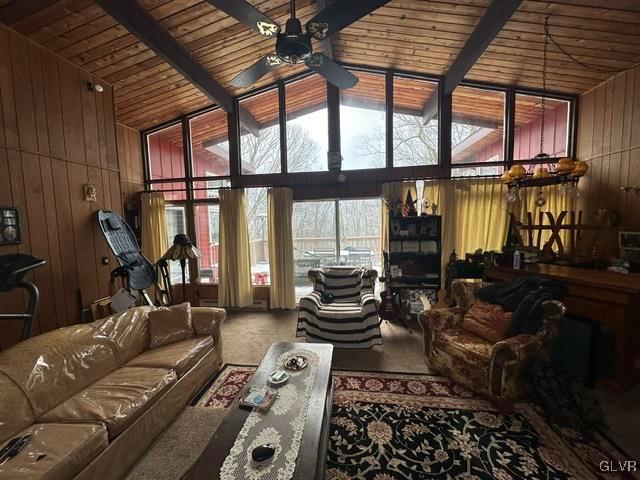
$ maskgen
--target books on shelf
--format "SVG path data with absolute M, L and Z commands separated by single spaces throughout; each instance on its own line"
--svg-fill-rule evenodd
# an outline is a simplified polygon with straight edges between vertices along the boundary
M 260 410 L 268 410 L 273 402 L 277 394 L 275 391 L 267 387 L 246 387 L 241 396 L 240 401 L 240 405 L 248 407 L 256 408 Z

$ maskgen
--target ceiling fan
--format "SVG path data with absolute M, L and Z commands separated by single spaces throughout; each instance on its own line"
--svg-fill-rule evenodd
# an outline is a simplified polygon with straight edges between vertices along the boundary
M 295 0 L 291 0 L 291 17 L 287 21 L 283 32 L 277 23 L 259 11 L 245 0 L 208 0 L 211 4 L 250 27 L 262 35 L 276 38 L 275 53 L 265 56 L 232 79 L 231 84 L 237 87 L 248 87 L 260 78 L 284 63 L 291 64 L 303 63 L 340 89 L 352 88 L 358 81 L 357 77 L 322 53 L 313 53 L 312 39 L 322 41 L 391 0 L 339 0 L 332 3 L 319 12 L 305 24 L 304 31 L 295 11 Z

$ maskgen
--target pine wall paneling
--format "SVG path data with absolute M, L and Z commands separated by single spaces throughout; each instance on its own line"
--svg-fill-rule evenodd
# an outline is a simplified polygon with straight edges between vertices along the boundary
M 0 246 L 0 254 L 24 252 L 47 260 L 47 264 L 28 275 L 39 288 L 41 295 L 39 314 L 33 329 L 34 334 L 80 322 L 82 309 L 93 301 L 110 293 L 110 272 L 115 263 L 96 221 L 96 212 L 103 207 L 122 212 L 122 194 L 142 189 L 142 165 L 137 131 L 119 129 L 120 137 L 117 142 L 112 87 L 61 58 L 43 49 L 12 30 L 0 25 L 0 117 L 0 205 L 19 207 L 23 242 L 16 246 Z M 19 290 L 0 294 L 0 312 L 19 312 L 25 309 L 25 297 Z M 19 341 L 20 322 L 2 321 L 0 325 L 0 349 Z M 97 188 L 97 202 L 85 202 L 82 197 L 84 183 L 93 183 Z M 126 166 L 122 184 L 118 159 L 118 144 L 127 143 L 127 153 L 120 153 Z M 104 85 L 104 93 L 89 92 L 86 82 L 98 82 Z
M 138 193 L 144 189 L 144 178 L 140 137 L 140 132 L 136 129 L 117 123 L 116 128 L 117 137 L 118 155 L 120 162 L 120 177 L 123 200 L 123 205 L 125 209 L 130 208 L 139 203 Z
M 618 245 L 617 232 L 621 230 L 640 231 L 640 194 L 633 192 L 626 193 L 619 188 L 626 186 L 640 187 L 640 66 L 623 73 L 587 92 L 580 97 L 580 105 L 578 129 L 578 158 L 588 161 L 590 169 L 586 176 L 581 180 L 581 194 L 579 206 L 586 215 L 602 208 L 614 209 L 619 215 L 621 222 L 618 228 L 602 231 L 596 241 L 596 248 L 599 255 L 618 255 Z

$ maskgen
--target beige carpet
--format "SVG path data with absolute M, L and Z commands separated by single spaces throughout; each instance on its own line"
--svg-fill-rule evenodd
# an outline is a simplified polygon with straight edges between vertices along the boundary
M 178 480 L 196 460 L 222 420 L 225 409 L 202 409 L 195 407 L 188 407 L 154 444 L 129 474 L 126 480 Z M 305 341 L 295 337 L 296 323 L 296 312 L 287 311 L 273 312 L 236 312 L 230 311 L 222 329 L 224 362 L 229 364 L 258 365 L 271 344 L 276 341 Z M 412 334 L 400 325 L 382 322 L 383 345 L 364 350 L 334 349 L 334 369 L 418 373 L 430 373 L 422 352 L 422 332 L 415 322 L 409 324 Z M 640 435 L 638 425 L 640 408 L 637 402 L 639 388 L 626 397 L 616 397 L 601 392 L 603 407 L 611 428 L 610 436 L 635 458 L 639 455 Z
M 127 475 L 126 480 L 179 480 L 195 462 L 202 452 L 218 427 L 228 410 L 224 409 L 193 407 L 186 407 L 177 418 L 154 443 L 146 453 Z
M 251 312 L 230 312 L 222 328 L 224 362 L 231 364 L 258 365 L 272 343 L 276 341 L 291 341 L 304 342 L 304 338 L 296 338 L 297 311 Z M 401 325 L 382 322 L 381 329 L 384 344 L 370 349 L 342 349 L 338 348 L 334 349 L 333 369 L 418 373 L 429 373 L 422 351 L 422 331 L 416 322 L 409 322 L 410 333 Z

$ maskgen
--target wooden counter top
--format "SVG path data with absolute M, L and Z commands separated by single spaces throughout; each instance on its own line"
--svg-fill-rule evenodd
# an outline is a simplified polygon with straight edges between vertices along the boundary
M 635 294 L 640 294 L 640 274 L 631 273 L 627 274 L 602 270 L 580 268 L 549 264 L 526 264 L 523 269 L 518 270 L 508 267 L 488 267 L 489 270 L 501 271 L 521 275 L 540 275 L 560 281 L 569 281 L 575 284 L 580 284 L 588 286 L 606 288 L 613 288 L 619 291 Z

